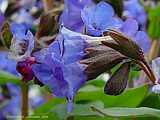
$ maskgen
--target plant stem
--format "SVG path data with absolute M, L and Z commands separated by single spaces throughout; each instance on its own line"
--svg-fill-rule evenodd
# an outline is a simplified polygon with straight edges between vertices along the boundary
M 21 83 L 21 110 L 22 120 L 26 120 L 26 118 L 28 115 L 28 88 L 29 88 L 27 83 L 23 81 Z
M 53 0 L 43 0 L 44 11 L 47 12 L 51 10 L 52 10 L 54 5 L 53 4 Z

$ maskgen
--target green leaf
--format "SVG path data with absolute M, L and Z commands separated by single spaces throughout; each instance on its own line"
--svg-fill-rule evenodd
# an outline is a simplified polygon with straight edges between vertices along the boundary
M 105 81 L 101 79 L 97 79 L 89 81 L 85 84 L 89 85 L 93 85 L 97 87 L 103 87 L 105 85 Z
M 36 114 L 43 113 L 47 113 L 54 109 L 54 107 L 58 104 L 64 103 L 64 99 L 60 98 L 54 98 L 50 100 L 39 107 L 34 110 L 34 116 Z
M 142 107 L 149 107 L 153 108 L 160 109 L 160 96 L 158 94 L 150 93 L 151 94 L 147 94 L 149 95 L 143 100 L 139 106 Z
M 83 92 L 81 91 L 77 94 L 75 98 L 75 102 L 79 102 L 78 103 L 82 101 L 82 102 L 85 101 L 94 101 L 99 100 L 103 101 L 103 102 L 106 108 L 107 107 L 134 107 L 138 106 L 147 94 L 148 90 L 148 86 L 146 85 L 142 86 L 139 86 L 141 87 L 126 90 L 125 92 L 120 95 L 116 96 L 105 95 L 102 88 L 99 90 L 93 89 L 93 91 L 89 91 L 87 92 L 83 91 Z
M 88 104 L 76 104 L 74 105 L 74 109 L 73 113 L 69 114 L 68 114 L 66 110 L 67 110 L 67 106 L 62 99 L 59 99 L 55 98 L 53 99 L 36 109 L 33 114 L 29 116 L 31 118 L 27 120 L 29 120 L 36 116 L 49 116 L 48 118 L 49 118 L 53 120 L 64 120 L 65 117 L 67 119 L 69 117 L 70 117 L 74 115 L 75 116 L 95 116 L 99 114 L 100 113 L 96 113 L 92 111 L 90 107 L 93 106 L 101 108 L 104 108 L 104 104 L 100 101 L 93 102 Z M 54 117 L 52 118 L 50 117 L 50 115 L 54 115 Z
M 106 108 L 104 109 L 92 107 L 92 110 L 95 111 L 96 111 L 105 116 L 116 117 L 124 117 L 139 116 L 149 116 L 156 117 L 160 118 L 160 110 L 151 108 L 144 107 L 136 108 L 115 108 L 117 107 L 113 108 Z
M 64 119 L 67 119 L 72 116 L 72 117 L 75 116 L 86 116 L 84 117 L 91 116 L 100 116 L 102 115 L 97 112 L 92 111 L 91 106 L 92 106 L 100 108 L 104 108 L 104 104 L 100 101 L 95 101 L 97 102 L 94 102 L 86 104 L 76 104 L 74 105 L 74 109 L 72 113 L 67 113 L 67 111 L 66 104 L 61 104 L 56 106 L 53 112 L 57 114 L 58 118 L 62 120 L 62 119 L 66 118 Z
M 5 22 L 2 27 L 1 34 L 2 42 L 4 45 L 5 46 L 9 49 L 11 44 L 12 36 L 13 36 L 10 30 L 10 26 L 8 22 Z
M 0 85 L 2 85 L 8 83 L 8 82 L 19 85 L 20 83 L 20 78 L 17 77 L 6 72 L 2 71 L 0 71 Z

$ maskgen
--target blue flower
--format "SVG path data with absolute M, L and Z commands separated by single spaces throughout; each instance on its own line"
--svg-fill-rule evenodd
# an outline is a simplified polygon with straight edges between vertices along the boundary
M 144 9 L 142 5 L 140 4 L 138 0 L 126 0 L 128 1 L 124 1 L 124 8 L 123 15 L 128 18 L 132 18 L 136 19 L 141 27 L 142 30 L 144 30 L 146 26 L 147 18 L 147 14 L 146 14 Z
M 83 21 L 86 27 L 87 32 L 89 35 L 96 36 L 101 36 L 104 31 L 106 31 L 106 29 L 116 28 L 120 28 L 122 23 L 122 22 L 119 18 L 115 17 L 115 14 L 113 9 L 111 5 L 110 5 L 105 2 L 101 2 L 96 5 L 91 5 L 93 6 L 86 7 L 83 9 L 81 14 L 82 18 Z
M 89 5 L 93 3 L 92 2 L 91 0 L 64 0 L 64 9 L 62 14 L 60 18 L 60 24 L 64 25 L 67 28 L 73 31 L 79 32 L 83 32 L 84 28 L 84 26 L 81 16 L 81 11 L 84 7 Z
M 101 36 L 104 34 L 102 33 L 106 31 L 109 29 L 114 29 L 122 32 L 133 40 L 142 48 L 143 52 L 147 53 L 149 51 L 151 43 L 150 42 L 149 38 L 145 32 L 143 31 L 139 31 L 138 22 L 137 24 L 136 20 L 130 18 L 125 21 L 122 21 L 120 18 L 116 17 L 115 17 L 113 8 L 108 4 L 104 2 L 101 2 L 96 5 L 90 6 L 92 7 L 87 7 L 82 10 L 82 18 L 86 26 L 87 32 L 89 35 L 96 36 Z
M 13 35 L 13 37 L 11 43 L 10 49 L 11 51 L 11 55 L 10 53 L 11 58 L 12 58 L 18 61 L 22 61 L 29 57 L 30 57 L 32 51 L 34 47 L 34 38 L 33 34 L 29 31 L 27 26 L 23 24 L 12 23 L 11 26 L 11 31 Z
M 129 18 L 131 19 L 127 19 L 122 25 L 120 29 L 121 33 L 122 32 L 136 42 L 142 49 L 144 53 L 147 53 L 149 51 L 151 44 L 151 42 L 147 34 L 143 31 L 139 31 L 138 28 L 138 24 L 136 20 Z
M 67 98 L 68 104 L 68 112 L 71 112 L 72 108 L 73 100 L 74 96 L 80 87 L 85 83 L 86 77 L 84 73 L 84 68 L 79 64 L 78 60 L 82 59 L 84 55 L 84 49 L 86 46 L 86 44 L 83 39 L 79 36 L 74 35 L 73 31 L 72 34 L 67 34 L 69 33 L 65 31 L 68 29 L 62 28 L 61 32 L 57 37 L 55 41 L 47 48 L 40 51 L 34 54 L 35 58 L 36 58 L 37 64 L 33 64 L 32 66 L 35 76 L 44 84 L 50 87 L 54 95 L 58 97 L 63 97 Z

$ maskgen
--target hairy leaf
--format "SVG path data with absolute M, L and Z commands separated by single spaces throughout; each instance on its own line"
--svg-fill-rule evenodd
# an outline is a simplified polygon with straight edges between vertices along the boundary
M 107 82 L 105 86 L 104 91 L 106 94 L 113 95 L 117 95 L 121 94 L 124 90 L 126 88 L 129 74 L 130 63 L 129 62 L 125 62 L 127 63 L 122 64 L 120 68 L 115 72 Z

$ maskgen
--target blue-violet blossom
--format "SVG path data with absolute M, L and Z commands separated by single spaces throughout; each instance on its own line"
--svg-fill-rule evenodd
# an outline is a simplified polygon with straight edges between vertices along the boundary
M 142 5 L 140 4 L 139 0 L 124 0 L 124 7 L 123 16 L 124 16 L 128 18 L 132 18 L 136 19 L 141 27 L 142 30 L 145 30 L 146 26 L 147 18 L 147 14 L 146 14 L 144 9 Z
M 68 104 L 68 112 L 71 112 L 73 104 L 73 99 L 75 94 L 81 86 L 85 83 L 86 77 L 84 73 L 84 67 L 79 64 L 78 60 L 82 59 L 85 53 L 84 54 L 84 49 L 86 45 L 85 41 L 79 36 L 70 31 L 69 35 L 68 32 L 66 28 L 62 28 L 61 32 L 60 33 L 57 37 L 55 41 L 47 48 L 43 49 L 40 51 L 34 54 L 37 64 L 33 64 L 32 67 L 35 75 L 43 84 L 48 85 L 51 89 L 54 95 L 58 97 L 63 97 L 67 98 Z
M 81 16 L 84 23 L 86 27 L 87 33 L 88 34 L 94 36 L 101 36 L 103 32 L 107 30 L 108 29 L 117 28 L 117 29 L 121 27 L 122 21 L 122 20 L 115 16 L 114 9 L 113 10 L 112 6 L 105 2 L 101 2 L 96 5 L 89 6 L 84 8 L 81 13 Z

